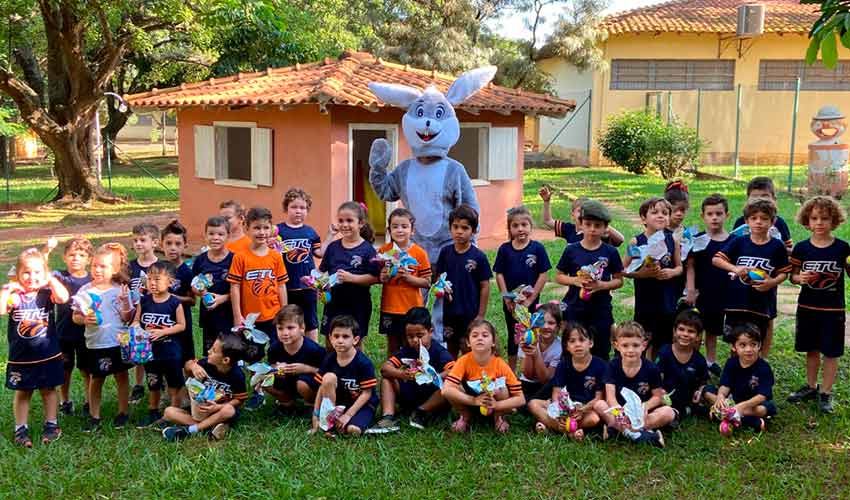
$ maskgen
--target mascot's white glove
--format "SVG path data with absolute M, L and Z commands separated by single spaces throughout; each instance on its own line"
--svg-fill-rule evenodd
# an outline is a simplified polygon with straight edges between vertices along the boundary
M 392 158 L 392 147 L 386 139 L 380 138 L 373 141 L 370 149 L 369 162 L 370 167 L 386 169 L 389 165 Z

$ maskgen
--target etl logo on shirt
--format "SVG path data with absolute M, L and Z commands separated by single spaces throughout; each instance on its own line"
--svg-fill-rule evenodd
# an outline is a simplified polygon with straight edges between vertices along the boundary
M 739 256 L 736 261 L 736 265 L 748 268 L 755 268 L 763 270 L 769 275 L 772 275 L 775 268 L 770 263 L 770 259 L 750 256 Z M 739 281 L 744 284 L 748 284 L 750 283 L 749 279 L 746 280 L 739 277 Z
M 170 327 L 174 325 L 173 321 L 171 320 L 170 315 L 166 314 L 154 313 L 147 312 L 141 314 L 140 322 L 148 326 L 159 326 Z
M 352 399 L 356 399 L 361 394 L 361 389 L 356 379 L 342 378 L 340 380 L 342 383 L 344 388 L 349 391 Z
M 12 314 L 12 319 L 18 323 L 17 332 L 20 337 L 28 338 L 39 337 L 46 335 L 48 328 L 48 323 L 49 313 L 41 308 L 36 309 L 17 309 Z
M 806 284 L 809 288 L 823 290 L 834 288 L 836 283 L 843 273 L 843 269 L 834 261 L 804 261 L 801 267 L 802 271 L 807 272 L 813 272 L 818 273 L 818 277 L 813 281 Z
M 286 261 L 292 264 L 299 264 L 306 261 L 308 256 L 310 255 L 311 249 L 310 240 L 303 238 L 299 239 L 292 239 L 284 240 L 284 243 L 290 250 L 284 254 Z

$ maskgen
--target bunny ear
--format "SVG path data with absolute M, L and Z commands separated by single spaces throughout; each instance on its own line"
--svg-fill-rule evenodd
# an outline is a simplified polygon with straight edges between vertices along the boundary
M 387 83 L 383 83 L 369 82 L 368 87 L 377 98 L 387 104 L 407 109 L 417 99 L 422 96 L 422 92 L 418 89 L 403 85 Z
M 450 104 L 457 105 L 463 102 L 477 92 L 491 81 L 495 75 L 497 70 L 497 66 L 486 66 L 465 72 L 452 84 L 446 96 Z

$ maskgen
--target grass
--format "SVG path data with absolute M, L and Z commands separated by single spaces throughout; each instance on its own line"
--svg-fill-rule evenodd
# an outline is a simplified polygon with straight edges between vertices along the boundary
M 11 391 L 0 391 L 0 450 L 7 458 L 6 474 L 0 474 L 0 492 L 13 492 L 21 498 L 90 497 L 256 497 L 277 493 L 287 497 L 371 498 L 393 496 L 411 498 L 481 497 L 530 498 L 688 497 L 793 498 L 838 497 L 850 481 L 850 462 L 846 459 L 850 443 L 850 405 L 847 362 L 841 362 L 836 390 L 838 410 L 834 416 L 821 416 L 812 405 L 791 406 L 784 402 L 785 396 L 803 382 L 803 357 L 793 352 L 793 320 L 780 319 L 771 362 L 777 379 L 776 396 L 780 412 L 768 433 L 760 436 L 741 431 L 728 440 L 719 436 L 714 423 L 687 419 L 679 430 L 666 433 L 668 448 L 663 450 L 593 440 L 579 445 L 561 437 L 532 435 L 530 419 L 522 416 L 513 417 L 510 435 L 503 437 L 479 425 L 467 436 L 453 436 L 444 425 L 421 433 L 405 426 L 400 434 L 375 438 L 329 440 L 305 435 L 307 421 L 295 419 L 275 420 L 268 405 L 257 413 L 245 414 L 229 440 L 217 444 L 196 438 L 177 445 L 165 443 L 154 432 L 106 429 L 96 437 L 80 434 L 81 418 L 62 419 L 64 438 L 50 447 L 38 446 L 28 451 L 12 447 Z M 662 190 L 664 181 L 655 177 L 639 177 L 611 169 L 564 169 L 526 171 L 525 202 L 539 215 L 540 202 L 535 192 L 544 181 L 555 186 L 554 216 L 567 219 L 570 210 L 565 196 L 592 196 L 616 204 L 626 211 L 614 210 L 614 224 L 629 236 L 639 230 L 632 216 L 641 200 Z M 692 199 L 698 200 L 714 190 L 730 196 L 733 213 L 738 213 L 743 203 L 743 182 L 719 181 L 690 181 Z M 377 311 L 365 351 L 378 365 L 384 359 L 385 343 L 375 332 Z M 630 318 L 632 310 L 622 302 L 631 295 L 631 283 L 615 293 L 615 319 Z M 115 414 L 114 386 L 109 381 L 105 390 L 104 415 L 108 418 Z M 489 304 L 489 316 L 498 326 L 503 324 L 495 286 Z M 796 207 L 796 200 L 781 196 L 780 210 L 790 222 Z M 554 264 L 559 257 L 564 242 L 554 241 L 544 243 Z M 29 421 L 37 428 L 42 407 L 36 397 Z M 544 301 L 561 297 L 554 286 L 544 293 Z M 796 241 L 804 237 L 804 230 L 791 223 Z M 80 401 L 79 383 L 75 383 L 75 399 Z M 135 407 L 135 416 L 140 416 L 143 408 Z M 839 233 L 848 237 L 846 225 Z
M 739 165 L 738 174 L 737 179 L 747 180 L 756 176 L 766 176 L 772 178 L 778 190 L 787 190 L 788 186 L 788 179 L 789 167 L 787 163 L 783 165 Z M 732 178 L 736 178 L 734 165 L 701 165 L 698 170 L 702 173 L 717 175 Z M 797 190 L 803 188 L 807 185 L 807 165 L 803 164 L 795 164 L 792 173 L 792 180 L 791 184 L 792 190 Z

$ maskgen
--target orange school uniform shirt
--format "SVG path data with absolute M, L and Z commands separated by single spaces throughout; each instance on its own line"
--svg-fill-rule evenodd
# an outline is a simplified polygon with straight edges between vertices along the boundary
M 461 356 L 452 367 L 447 376 L 446 379 L 462 387 L 462 382 L 481 380 L 483 371 L 487 373 L 488 377 L 492 380 L 505 376 L 506 385 L 511 396 L 522 394 L 522 385 L 507 363 L 500 356 L 492 355 L 486 366 L 480 366 L 473 356 L 471 352 Z
M 249 236 L 243 235 L 242 237 L 236 240 L 225 243 L 225 248 L 226 248 L 235 254 L 244 253 L 248 251 L 251 244 L 251 240 Z
M 394 277 L 382 286 L 381 311 L 385 313 L 403 315 L 407 313 L 411 308 L 425 306 L 421 288 L 413 287 L 398 277 Z M 415 266 L 409 266 L 414 277 L 431 279 L 431 266 L 426 252 L 418 245 L 412 244 L 407 253 L 418 262 Z M 391 242 L 379 248 L 378 253 L 386 252 L 392 249 L 393 243 Z
M 241 253 L 234 252 L 233 260 L 226 280 L 231 283 L 240 285 L 240 304 L 243 316 L 252 313 L 259 313 L 258 321 L 267 321 L 273 319 L 281 307 L 279 292 L 279 287 L 285 284 L 289 279 L 280 253 L 270 250 L 263 256 L 259 256 L 249 249 Z

